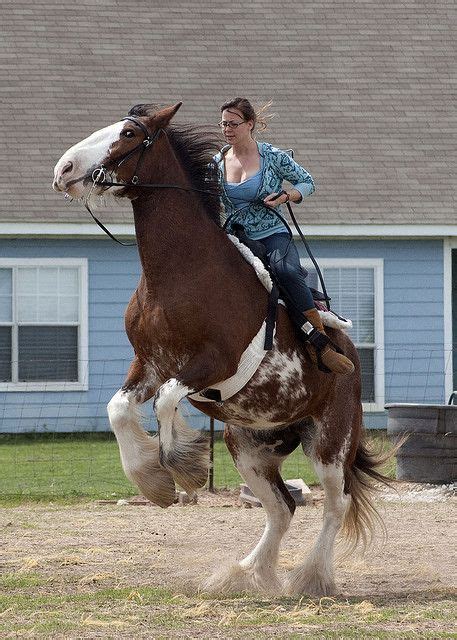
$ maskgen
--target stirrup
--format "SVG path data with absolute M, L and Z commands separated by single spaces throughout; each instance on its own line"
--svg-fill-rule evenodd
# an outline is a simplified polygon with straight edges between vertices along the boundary
M 315 350 L 317 361 L 317 366 L 320 371 L 327 373 L 332 373 L 332 371 L 323 363 L 321 355 L 324 348 L 329 346 L 338 353 L 344 355 L 343 351 L 325 334 L 313 327 L 311 331 L 307 332 L 305 330 L 306 340 Z

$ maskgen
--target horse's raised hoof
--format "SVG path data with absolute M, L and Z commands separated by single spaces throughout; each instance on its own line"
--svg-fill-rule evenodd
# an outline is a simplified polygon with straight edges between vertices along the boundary
M 244 567 L 239 564 L 235 564 L 223 567 L 204 582 L 201 587 L 203 591 L 215 594 L 229 594 L 245 592 L 259 592 L 270 595 L 278 595 L 282 593 L 283 589 L 282 585 L 276 573 L 271 570 L 260 570 L 254 565 Z
M 142 455 L 128 461 L 122 460 L 125 474 L 140 490 L 145 497 L 156 505 L 165 508 L 174 503 L 176 498 L 176 489 L 174 479 L 170 472 L 161 466 L 159 460 L 159 447 L 158 438 L 154 437 L 149 437 L 143 444 L 143 448 Z
M 138 487 L 146 498 L 155 504 L 163 508 L 168 507 L 176 501 L 176 492 L 175 483 L 172 475 L 165 469 L 154 470 L 154 475 L 148 472 L 148 469 L 142 469 L 130 471 L 128 475 L 129 479 Z
M 299 567 L 288 574 L 286 578 L 284 591 L 288 595 L 305 595 L 321 597 L 326 596 L 332 596 L 337 594 L 337 590 L 335 582 L 332 576 L 323 571 L 319 571 L 315 566 L 310 565 L 306 567 Z
M 173 450 L 167 453 L 162 452 L 161 461 L 163 466 L 173 477 L 175 482 L 181 487 L 190 495 L 194 493 L 196 489 L 204 487 L 207 481 L 209 466 L 209 452 L 210 442 L 208 433 L 200 431 L 193 431 L 187 438 L 182 438 L 176 442 Z

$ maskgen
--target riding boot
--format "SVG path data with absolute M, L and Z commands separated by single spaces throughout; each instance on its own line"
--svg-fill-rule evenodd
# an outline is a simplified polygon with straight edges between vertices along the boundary
M 318 348 L 321 361 L 331 372 L 343 374 L 348 374 L 354 372 L 354 364 L 344 355 L 335 351 L 330 344 L 327 344 L 322 347 L 316 347 Z M 310 309 L 302 313 L 315 330 L 316 329 L 321 334 L 326 335 L 324 327 L 321 318 L 317 309 Z M 313 360 L 318 361 L 313 349 Z

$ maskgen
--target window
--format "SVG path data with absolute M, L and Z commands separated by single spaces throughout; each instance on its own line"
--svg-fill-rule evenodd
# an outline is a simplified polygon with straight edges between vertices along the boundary
M 348 333 L 356 346 L 360 357 L 362 377 L 362 400 L 365 410 L 384 410 L 384 361 L 383 338 L 383 277 L 382 260 L 354 260 L 326 259 L 319 262 L 328 294 L 331 298 L 331 308 L 344 317 L 352 320 L 353 326 Z M 309 285 L 321 290 L 317 275 L 312 264 L 305 261 L 304 266 L 310 271 L 307 280 Z
M 86 388 L 87 380 L 87 265 L 85 260 L 68 260 L 0 260 L 0 390 L 70 390 Z

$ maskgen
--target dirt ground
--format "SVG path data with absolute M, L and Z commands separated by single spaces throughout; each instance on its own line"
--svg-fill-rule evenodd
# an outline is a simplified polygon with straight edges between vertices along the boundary
M 9 598 L 14 592 L 32 599 L 38 596 L 68 598 L 108 589 L 129 590 L 140 597 L 146 587 L 162 588 L 197 607 L 206 600 L 195 600 L 200 582 L 224 562 L 241 558 L 255 546 L 263 530 L 264 513 L 262 508 L 241 507 L 236 493 L 227 491 L 216 494 L 201 493 L 197 504 L 173 506 L 166 511 L 154 506 L 125 504 L 27 505 L 0 510 L 1 548 L 0 570 L 11 581 L 2 583 Z M 451 630 L 441 614 L 433 615 L 433 603 L 451 600 L 456 581 L 456 500 L 449 487 L 426 487 L 397 482 L 398 494 L 385 490 L 377 500 L 388 532 L 386 544 L 376 543 L 366 556 L 355 555 L 337 567 L 336 576 L 340 595 L 333 603 L 369 603 L 376 609 L 417 602 L 431 614 L 411 617 L 408 628 L 413 633 L 431 633 L 420 637 L 451 637 Z M 142 635 L 141 614 L 131 615 L 136 632 L 124 626 L 121 630 L 89 624 L 96 614 L 92 609 L 84 630 L 63 632 L 51 624 L 39 626 L 40 604 L 36 605 L 35 622 L 32 626 L 26 614 L 20 619 L 18 602 L 7 598 L 0 619 L 8 637 L 151 637 L 276 637 L 270 621 L 257 627 L 254 636 L 249 624 L 240 636 L 238 626 L 221 636 L 221 620 L 212 620 L 206 636 L 200 621 L 197 630 L 191 625 L 184 633 L 178 623 L 175 630 L 162 626 L 155 635 Z M 280 570 L 282 575 L 301 561 L 317 535 L 322 522 L 322 492 L 314 490 L 314 506 L 298 507 L 281 549 Z M 378 634 L 358 637 L 403 637 L 391 617 L 378 621 Z M 325 635 L 314 635 L 296 628 L 293 636 L 283 628 L 283 637 L 356 637 L 351 635 L 326 635 L 322 627 L 311 626 Z M 84 622 L 85 611 L 78 611 L 74 615 Z

